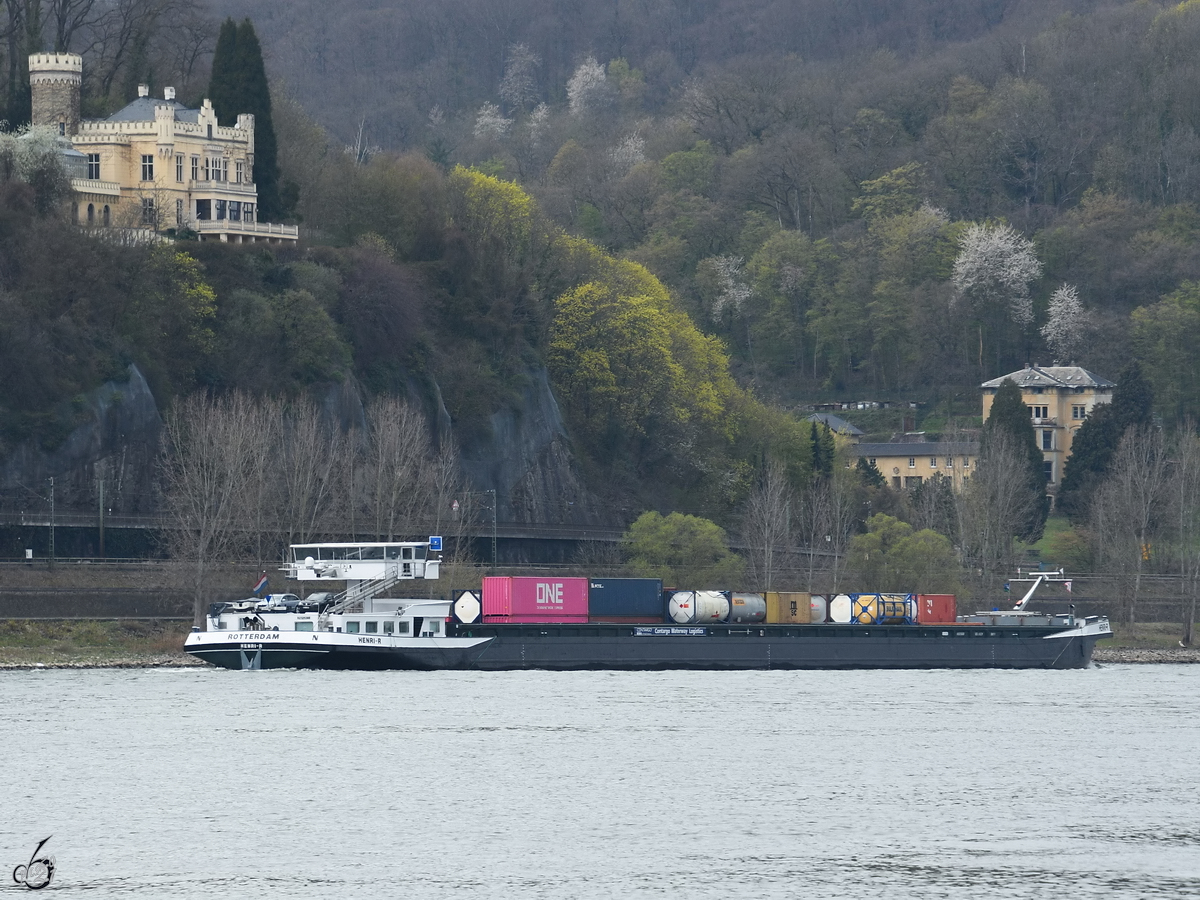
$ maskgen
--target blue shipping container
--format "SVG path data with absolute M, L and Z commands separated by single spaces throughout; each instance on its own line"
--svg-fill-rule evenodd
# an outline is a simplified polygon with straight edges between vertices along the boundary
M 637 578 L 589 578 L 588 607 L 589 617 L 641 617 L 663 622 L 665 608 L 661 579 Z

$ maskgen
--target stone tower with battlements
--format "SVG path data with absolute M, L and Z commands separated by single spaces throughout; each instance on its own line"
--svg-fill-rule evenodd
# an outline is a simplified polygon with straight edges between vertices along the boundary
M 29 56 L 29 68 L 32 99 L 32 124 L 55 127 L 62 135 L 71 136 L 78 134 L 80 122 L 80 101 L 82 74 L 82 57 L 76 54 L 66 53 L 40 53 Z

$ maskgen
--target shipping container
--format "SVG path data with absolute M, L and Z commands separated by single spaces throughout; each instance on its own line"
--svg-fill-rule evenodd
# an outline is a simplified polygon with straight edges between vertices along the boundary
M 690 624 L 724 622 L 728 619 L 730 608 L 730 596 L 729 592 L 711 591 L 676 591 L 671 594 L 668 606 L 668 610 L 671 620 L 679 624 Z
M 916 598 L 916 621 L 920 624 L 951 624 L 956 622 L 956 599 L 954 594 L 918 594 Z
M 662 579 L 640 578 L 595 578 L 588 581 L 588 615 L 595 621 L 623 621 L 629 619 L 650 622 L 664 622 L 665 606 Z
M 765 597 L 767 608 L 766 622 L 770 624 L 805 624 L 812 621 L 812 608 L 813 600 L 810 594 L 806 592 L 766 592 Z M 825 617 L 822 610 L 821 622 Z
M 860 624 L 894 624 L 911 623 L 913 619 L 913 607 L 911 595 L 903 594 L 856 594 L 851 596 L 851 620 Z
M 829 602 L 829 612 L 828 621 L 841 624 L 849 624 L 852 620 L 852 603 L 851 596 L 847 594 L 839 594 L 832 597 Z
M 588 579 L 580 578 L 491 576 L 483 579 L 482 611 L 485 621 L 492 616 L 531 618 L 542 621 L 568 621 L 587 620 Z
M 542 616 L 523 616 L 519 615 L 505 616 L 492 615 L 483 617 L 483 622 L 489 624 L 585 624 L 589 621 L 586 616 L 580 616 L 557 614 L 552 617 Z
M 663 624 L 664 620 L 664 616 L 660 615 L 655 617 L 647 616 L 593 616 L 589 615 L 588 621 L 594 623 L 621 624 L 637 624 L 642 625 Z
M 767 613 L 767 605 L 764 595 L 755 593 L 745 593 L 737 592 L 732 594 L 728 621 L 732 623 L 755 623 L 765 621 Z
M 813 624 L 823 624 L 829 622 L 829 608 L 828 597 L 821 595 L 812 595 L 810 603 L 811 614 L 810 615 L 810 622 Z

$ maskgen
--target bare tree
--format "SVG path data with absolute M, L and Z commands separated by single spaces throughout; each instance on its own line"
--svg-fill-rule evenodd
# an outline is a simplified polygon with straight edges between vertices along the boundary
M 1155 552 L 1154 543 L 1164 523 L 1169 495 L 1169 469 L 1166 445 L 1160 428 L 1129 428 L 1121 441 L 1106 479 L 1095 496 L 1090 513 L 1090 522 L 1098 558 L 1104 568 L 1116 575 L 1124 602 L 1125 619 L 1131 626 L 1135 624 L 1136 612 L 1144 575 Z
M 431 446 L 428 426 L 421 411 L 416 407 L 396 398 L 387 397 L 374 400 L 368 411 L 369 434 L 362 469 L 365 498 L 376 537 L 380 540 L 394 540 L 401 529 L 409 532 L 427 510 L 430 496 L 430 481 L 427 462 Z
M 1181 427 L 1174 446 L 1172 491 L 1177 519 L 1181 584 L 1188 602 L 1184 603 L 1182 644 L 1190 647 L 1194 640 L 1197 600 L 1200 590 L 1200 441 L 1194 421 L 1185 421 Z
M 1011 569 L 1015 561 L 1013 539 L 1041 501 L 1043 496 L 1029 489 L 1028 456 L 1007 431 L 997 430 L 981 453 L 975 472 L 957 496 L 961 546 L 965 555 L 975 562 L 981 579 L 985 584 L 997 574 Z
M 742 535 L 748 547 L 748 576 L 756 589 L 771 591 L 778 567 L 791 553 L 791 510 L 794 497 L 783 466 L 775 461 L 771 461 L 762 475 L 759 485 L 747 502 L 743 518 Z
M 250 402 L 247 412 L 250 419 L 246 447 L 248 471 L 248 483 L 241 496 L 242 508 L 239 515 L 253 534 L 255 560 L 260 564 L 265 563 L 267 547 L 264 540 L 271 534 L 278 534 L 278 507 L 279 488 L 278 479 L 281 436 L 280 430 L 283 406 L 278 399 L 259 399 Z
M 331 510 L 338 479 L 337 467 L 345 457 L 346 439 L 338 428 L 322 421 L 321 413 L 316 404 L 309 400 L 302 400 L 292 404 L 283 417 L 277 464 L 281 485 L 281 525 L 287 544 L 311 541 L 315 535 L 328 529 L 327 515 Z
M 171 555 L 190 564 L 194 615 L 197 625 L 203 620 L 210 570 L 215 562 L 235 557 L 247 537 L 240 514 L 244 509 L 244 495 L 252 477 L 251 451 L 255 404 L 247 395 L 237 393 L 214 401 L 201 394 L 176 402 L 164 421 L 161 467 Z

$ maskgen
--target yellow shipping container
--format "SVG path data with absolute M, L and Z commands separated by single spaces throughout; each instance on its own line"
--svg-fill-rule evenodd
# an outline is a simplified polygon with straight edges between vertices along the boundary
M 769 624 L 806 624 L 811 622 L 811 595 L 807 592 L 766 592 L 767 615 L 765 620 Z

